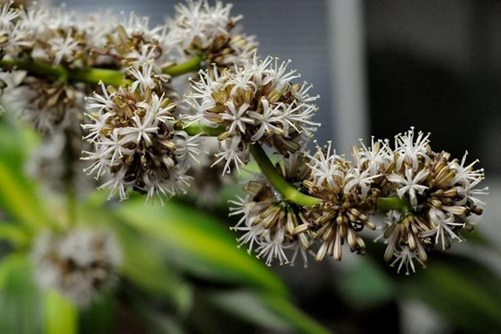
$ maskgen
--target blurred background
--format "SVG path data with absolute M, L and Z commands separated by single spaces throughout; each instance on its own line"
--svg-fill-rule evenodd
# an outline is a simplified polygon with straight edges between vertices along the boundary
M 313 93 L 320 95 L 318 121 L 322 123 L 318 136 L 319 143 L 332 140 L 339 153 L 346 153 L 361 138 L 389 138 L 414 126 L 424 132 L 431 132 L 432 147 L 436 150 L 445 150 L 460 158 L 467 149 L 470 159 L 479 158 L 481 167 L 485 167 L 490 194 L 486 200 L 488 207 L 475 233 L 467 241 L 444 256 L 438 254 L 432 257 L 426 270 L 419 269 L 413 277 L 398 275 L 382 261 L 381 250 L 375 245 L 369 245 L 369 256 L 362 258 L 347 253 L 341 264 L 328 261 L 318 263 L 310 262 L 308 268 L 296 267 L 271 268 L 285 284 L 295 305 L 330 331 L 344 333 L 360 333 L 384 331 L 388 333 L 439 333 L 496 332 L 501 322 L 499 300 L 493 297 L 500 285 L 501 211 L 501 93 L 501 1 L 449 0 L 381 0 L 377 1 L 335 0 L 312 1 L 294 0 L 243 1 L 235 0 L 232 13 L 245 15 L 241 22 L 246 33 L 256 35 L 261 56 L 272 55 L 292 60 L 292 68 L 297 68 L 304 80 L 314 84 Z M 162 23 L 166 16 L 174 15 L 173 7 L 178 1 L 156 0 L 134 1 L 130 0 L 96 1 L 65 0 L 66 8 L 85 13 L 110 9 L 113 13 L 134 11 L 139 14 L 149 16 L 152 24 Z M 207 326 L 204 331 L 190 326 L 188 332 L 293 333 L 298 329 L 282 328 L 273 321 L 243 319 L 227 321 L 200 317 L 192 318 Z M 211 293 L 221 288 L 219 281 L 189 274 L 190 283 Z M 121 327 L 116 332 L 135 333 L 134 327 Z M 247 299 L 224 300 L 228 307 Z M 203 299 L 198 306 L 195 298 L 195 308 L 203 308 Z M 254 307 L 252 300 L 248 300 L 248 308 Z M 215 313 L 214 317 L 225 317 L 223 313 Z M 222 225 L 229 223 L 220 218 Z M 54 1 L 55 6 L 64 2 Z

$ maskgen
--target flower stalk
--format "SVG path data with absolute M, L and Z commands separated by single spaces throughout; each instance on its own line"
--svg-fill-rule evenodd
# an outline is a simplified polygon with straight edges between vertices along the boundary
M 162 73 L 175 77 L 183 75 L 189 73 L 194 72 L 200 69 L 204 60 L 204 56 L 200 54 L 194 56 L 186 61 L 182 63 L 171 65 L 163 68 Z
M 4 59 L 0 60 L 0 68 L 9 69 L 14 69 L 24 70 L 35 76 L 51 77 L 62 82 L 70 81 L 73 82 L 82 82 L 95 85 L 102 81 L 105 85 L 119 86 L 123 84 L 125 79 L 124 73 L 117 70 L 101 68 L 83 68 L 69 69 L 61 65 L 55 65 L 27 58 L 20 59 Z M 203 59 L 203 55 L 196 55 L 185 62 L 168 66 L 162 69 L 162 73 L 175 77 L 198 70 L 201 66 Z
M 288 183 L 283 177 L 279 171 L 275 168 L 262 148 L 259 144 L 255 143 L 250 145 L 250 151 L 263 173 L 274 187 L 283 197 L 286 200 L 301 206 L 310 207 L 320 204 L 322 201 L 321 199 L 304 194 Z

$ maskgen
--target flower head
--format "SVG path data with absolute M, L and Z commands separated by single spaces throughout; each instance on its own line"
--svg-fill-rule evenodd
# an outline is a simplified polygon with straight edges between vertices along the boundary
M 111 189 L 110 197 L 118 192 L 121 199 L 125 199 L 129 188 L 146 193 L 149 199 L 157 194 L 160 198 L 169 197 L 177 193 L 185 193 L 190 179 L 186 173 L 188 168 L 186 161 L 190 158 L 195 158 L 198 153 L 197 136 L 190 137 L 183 131 L 177 131 L 174 115 L 175 104 L 164 93 L 170 89 L 166 86 L 166 78 L 155 72 L 151 65 L 132 67 L 128 73 L 133 80 L 131 84 L 125 84 L 117 90 L 100 85 L 103 92 L 87 99 L 87 115 L 91 122 L 82 126 L 87 131 L 86 140 L 94 145 L 94 150 L 86 153 L 85 159 L 93 161 L 92 165 L 87 168 L 87 173 L 93 174 L 98 178 L 105 174 L 109 179 L 100 187 Z
M 242 16 L 230 16 L 232 5 L 225 5 L 220 1 L 216 1 L 215 6 L 210 6 L 206 0 L 199 0 L 195 1 L 189 1 L 185 4 L 178 4 L 176 7 L 176 17 L 168 22 L 169 32 L 166 39 L 171 45 L 183 54 L 193 55 L 202 53 L 206 55 L 206 64 L 216 64 L 222 68 L 226 67 L 235 62 L 250 56 L 256 47 L 256 43 L 253 37 L 246 36 L 235 32 L 235 26 Z
M 240 246 L 247 245 L 249 254 L 255 250 L 257 257 L 264 259 L 267 265 L 271 265 L 276 260 L 280 265 L 287 264 L 293 265 L 299 252 L 306 263 L 306 255 L 311 245 L 311 235 L 305 209 L 286 202 L 271 186 L 268 182 L 262 179 L 258 179 L 248 183 L 245 189 L 248 193 L 247 197 L 229 202 L 233 205 L 230 209 L 230 216 L 237 215 L 242 216 L 233 229 L 244 233 L 238 239 Z M 285 162 L 283 172 L 286 179 L 292 183 L 298 183 L 308 172 L 304 157 L 299 153 L 291 155 Z
M 225 131 L 219 138 L 224 149 L 219 156 L 226 161 L 229 170 L 229 162 L 234 161 L 237 167 L 248 160 L 248 145 L 253 142 L 261 142 L 273 147 L 285 154 L 297 151 L 310 138 L 318 124 L 311 120 L 316 110 L 316 105 L 310 104 L 315 98 L 308 95 L 306 91 L 291 81 L 299 76 L 293 71 L 287 71 L 288 62 L 280 62 L 273 58 L 269 57 L 262 61 L 258 61 L 256 57 L 240 64 L 235 64 L 233 68 L 226 70 L 220 75 L 215 67 L 212 71 L 201 71 L 200 80 L 192 82 L 192 93 L 188 98 L 188 102 L 196 111 L 196 115 L 186 117 L 193 122 L 201 120 L 210 125 L 224 127 Z M 230 147 L 235 148 L 232 152 L 227 151 Z
M 46 289 L 51 288 L 57 290 L 81 307 L 87 306 L 106 290 L 113 286 L 117 279 L 117 269 L 121 261 L 121 252 L 114 235 L 107 231 L 79 229 L 74 229 L 63 235 L 58 235 L 47 232 L 40 235 L 37 239 L 32 254 L 33 261 L 35 266 L 35 276 L 40 286 Z

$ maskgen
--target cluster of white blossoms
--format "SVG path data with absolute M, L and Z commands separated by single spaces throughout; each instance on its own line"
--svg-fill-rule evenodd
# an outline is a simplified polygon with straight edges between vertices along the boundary
M 38 284 L 44 289 L 55 289 L 81 307 L 86 307 L 115 284 L 117 280 L 117 270 L 121 262 L 121 251 L 113 234 L 107 231 L 76 228 L 63 235 L 46 232 L 39 235 L 32 251 L 32 256 Z
M 132 81 L 116 89 L 101 84 L 101 94 L 95 93 L 93 97 L 87 98 L 87 117 L 93 121 L 82 126 L 87 132 L 86 140 L 94 146 L 94 150 L 88 152 L 85 158 L 94 162 L 86 169 L 87 173 L 93 174 L 98 178 L 104 175 L 109 179 L 100 187 L 111 189 L 110 198 L 117 192 L 122 200 L 127 198 L 127 189 L 130 188 L 146 194 L 150 198 L 158 194 L 160 198 L 185 193 L 191 177 L 187 175 L 188 165 L 187 160 L 191 159 L 196 160 L 198 153 L 198 136 L 189 136 L 183 131 L 176 130 L 176 123 L 173 113 L 176 106 L 165 93 L 168 89 L 164 88 L 167 80 L 164 74 L 155 73 L 153 64 L 145 64 L 130 68 L 127 75 Z
M 176 16 L 162 25 L 150 28 L 148 18 L 132 14 L 118 18 L 99 15 L 83 20 L 61 8 L 32 7 L 16 8 L 9 4 L 0 7 L 0 87 L 2 99 L 27 118 L 40 130 L 56 130 L 53 135 L 64 136 L 64 140 L 54 140 L 65 153 L 62 170 L 69 179 L 74 178 L 70 169 L 75 150 L 84 152 L 83 160 L 90 161 L 86 173 L 104 181 L 100 186 L 125 200 L 131 190 L 162 199 L 186 192 L 194 177 L 198 179 L 198 191 L 208 204 L 215 200 L 213 190 L 226 182 L 215 176 L 207 183 L 207 166 L 215 167 L 211 173 L 229 177 L 234 169 L 240 170 L 253 154 L 264 175 L 246 185 L 247 196 L 232 202 L 231 215 L 243 215 L 234 228 L 244 234 L 237 240 L 271 265 L 275 259 L 281 264 L 294 263 L 299 254 L 305 260 L 309 252 L 319 261 L 329 256 L 341 261 L 344 244 L 353 252 L 364 255 L 366 247 L 361 231 L 377 229 L 370 216 L 383 212 L 388 213 L 377 239 L 387 243 L 384 259 L 400 271 L 414 271 L 416 262 L 424 266 L 432 249 L 444 250 L 462 239 L 461 232 L 470 230 L 476 217 L 481 215 L 484 203 L 478 198 L 488 190 L 478 186 L 484 178 L 484 171 L 475 167 L 477 161 L 467 164 L 466 155 L 460 160 L 451 158 L 449 153 L 431 151 L 428 135 L 410 130 L 395 137 L 395 142 L 372 139 L 370 145 L 361 144 L 353 149 L 351 160 L 337 154 L 330 143 L 309 155 L 306 148 L 320 124 L 313 121 L 318 96 L 310 95 L 311 85 L 299 81 L 300 74 L 288 68 L 290 62 L 271 57 L 259 59 L 254 38 L 238 33 L 237 24 L 242 16 L 231 16 L 231 6 L 218 1 L 212 7 L 207 0 L 189 1 L 176 7 Z M 173 89 L 173 77 L 200 70 L 198 77 L 190 80 L 189 91 L 180 99 Z M 216 149 L 208 156 L 200 156 L 199 141 L 200 134 L 216 136 Z M 61 268 L 79 272 L 81 264 L 58 255 L 56 263 L 65 263 Z M 261 146 L 283 157 L 281 166 L 273 167 Z M 188 106 L 191 110 L 181 113 L 176 106 Z M 65 286 L 61 282 L 47 285 Z M 47 150 L 54 157 L 58 152 Z
M 230 216 L 242 216 L 232 230 L 244 233 L 238 240 L 240 245 L 247 245 L 249 254 L 254 249 L 258 257 L 265 259 L 265 263 L 270 266 L 275 258 L 281 264 L 294 264 L 299 254 L 307 266 L 307 253 L 311 246 L 312 238 L 309 221 L 306 217 L 306 209 L 288 202 L 278 193 L 274 189 L 264 177 L 248 182 L 245 189 L 248 194 L 245 198 L 239 197 L 235 200 L 230 201 Z M 290 183 L 301 187 L 302 180 L 309 176 L 310 171 L 306 164 L 306 157 L 299 152 L 290 155 L 285 161 L 283 168 L 284 178 Z
M 238 169 L 249 160 L 249 144 L 257 142 L 273 147 L 281 153 L 297 152 L 311 138 L 319 124 L 311 120 L 318 108 L 312 103 L 319 97 L 308 95 L 311 86 L 306 83 L 298 84 L 292 82 L 301 76 L 294 70 L 287 70 L 288 62 L 281 62 L 272 56 L 262 60 L 253 57 L 219 73 L 215 67 L 211 70 L 201 71 L 199 80 L 191 82 L 193 91 L 188 97 L 188 102 L 195 110 L 196 114 L 186 116 L 189 122 L 205 124 L 209 126 L 223 128 L 224 132 L 219 136 L 220 144 L 218 158 L 215 163 L 225 162 L 223 173 L 230 173 L 232 164 Z
M 195 55 L 204 54 L 205 64 L 214 64 L 222 68 L 230 66 L 234 63 L 251 56 L 257 46 L 253 36 L 247 36 L 239 33 L 235 27 L 242 16 L 230 16 L 232 5 L 230 4 L 225 5 L 221 2 L 216 2 L 214 6 L 210 6 L 208 1 L 190 1 L 186 4 L 180 4 L 176 5 L 176 10 L 177 14 L 175 18 L 168 21 L 168 31 L 167 39 L 171 43 L 171 47 L 182 54 L 191 55 Z
M 106 14 L 95 14 L 84 18 L 62 7 L 53 8 L 35 4 L 26 8 L 6 4 L 0 7 L 0 66 L 4 72 L 0 71 L 1 83 L 9 88 L 3 91 L 3 99 L 9 109 L 16 110 L 20 117 L 26 119 L 42 132 L 47 132 L 81 122 L 81 115 L 84 108 L 83 97 L 92 92 L 93 88 L 79 82 L 78 70 L 93 67 L 103 67 L 125 72 L 132 65 L 151 63 L 157 71 L 177 62 L 182 62 L 186 56 L 203 54 L 206 64 L 217 63 L 225 66 L 242 57 L 247 57 L 255 47 L 254 39 L 231 32 L 240 18 L 230 16 L 231 5 L 225 6 L 219 1 L 213 8 L 203 1 L 191 2 L 177 7 L 177 15 L 167 23 L 153 27 L 149 27 L 149 19 L 132 13 L 118 17 Z M 17 72 L 16 80 L 5 79 L 7 72 Z
M 0 60 L 3 70 L 0 74 L 6 88 L 3 93 L 2 99 L 8 108 L 18 113 L 19 117 L 32 123 L 37 130 L 46 133 L 70 127 L 81 122 L 84 108 L 83 98 L 91 91 L 88 85 L 78 83 L 72 75 L 72 71 L 95 66 L 104 66 L 117 69 L 121 67 L 120 59 L 109 50 L 115 48 L 113 36 L 123 29 L 123 25 L 112 18 L 105 19 L 94 16 L 83 20 L 74 13 L 67 11 L 62 7 L 57 8 L 35 5 L 25 8 L 15 8 L 8 4 L 3 6 L 0 11 L 0 22 L 3 42 L 0 46 Z M 17 81 L 5 79 L 10 75 L 15 75 Z M 133 49 L 127 45 L 128 55 L 133 53 Z M 124 40 L 129 35 L 123 34 Z M 143 45 L 138 43 L 138 47 Z
M 365 242 L 359 233 L 366 228 L 374 231 L 377 227 L 368 217 L 380 211 L 386 199 L 402 200 L 401 210 L 389 210 L 382 229 L 382 234 L 376 239 L 383 240 L 387 245 L 384 260 L 398 266 L 398 272 L 404 268 L 407 274 L 415 269 L 415 261 L 424 266 L 428 258 L 427 251 L 433 249 L 444 250 L 450 247 L 452 240 L 461 241 L 461 232 L 471 230 L 474 217 L 482 214 L 482 208 L 485 204 L 477 196 L 487 195 L 487 188 L 478 188 L 479 183 L 484 179 L 484 170 L 473 168 L 477 161 L 467 164 L 465 155 L 461 161 L 450 158 L 450 154 L 444 152 L 436 153 L 430 149 L 428 136 L 411 128 L 407 133 L 396 135 L 395 148 L 391 148 L 388 141 L 373 139 L 369 148 L 363 144 L 353 149 L 353 161 L 349 161 L 332 149 L 330 143 L 299 163 L 295 169 L 302 177 L 292 182 L 306 193 L 321 199 L 321 203 L 312 207 L 299 207 L 282 200 L 270 187 L 255 181 L 246 187 L 249 197 L 232 203 L 237 204 L 230 215 L 239 214 L 244 215 L 234 229 L 246 232 L 239 240 L 255 250 L 260 257 L 266 255 L 268 265 L 276 258 L 280 264 L 289 262 L 284 250 L 291 249 L 297 240 L 303 254 L 310 250 L 320 262 L 327 254 L 340 261 L 342 255 L 342 247 L 346 242 L 353 253 L 365 254 Z M 290 179 L 290 165 L 287 160 L 284 175 L 285 179 Z M 298 159 L 293 157 L 293 161 L 297 164 Z

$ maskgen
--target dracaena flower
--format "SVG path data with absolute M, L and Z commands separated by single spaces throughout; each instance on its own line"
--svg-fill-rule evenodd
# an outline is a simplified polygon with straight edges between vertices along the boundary
M 35 268 L 35 277 L 39 285 L 45 289 L 55 289 L 67 297 L 80 307 L 87 307 L 101 295 L 112 287 L 117 281 L 117 270 L 121 260 L 121 251 L 113 234 L 109 231 L 78 228 L 61 235 L 57 235 L 50 232 L 44 232 L 37 237 L 32 253 L 32 257 Z
M 147 64 L 134 66 L 127 75 L 137 80 L 125 84 L 117 90 L 101 85 L 102 93 L 94 93 L 93 97 L 87 99 L 88 117 L 90 122 L 82 126 L 87 132 L 85 139 L 94 146 L 94 150 L 84 152 L 85 159 L 93 162 L 85 171 L 98 177 L 105 176 L 109 179 L 100 186 L 110 190 L 110 197 L 117 193 L 121 199 L 125 199 L 130 188 L 146 194 L 148 199 L 156 195 L 161 199 L 172 195 L 186 192 L 191 177 L 187 174 L 188 168 L 188 159 L 195 159 L 198 154 L 198 136 L 189 136 L 183 131 L 176 129 L 176 121 L 174 116 L 175 104 L 164 94 L 170 90 L 164 77 Z
M 245 163 L 248 155 L 249 144 L 253 142 L 261 142 L 273 147 L 284 154 L 297 151 L 310 139 L 317 125 L 312 119 L 317 107 L 310 103 L 316 99 L 307 94 L 307 90 L 291 82 L 299 77 L 296 72 L 287 70 L 288 62 L 280 62 L 270 56 L 261 62 L 255 57 L 232 67 L 219 74 L 216 68 L 208 71 L 201 71 L 199 81 L 192 81 L 192 92 L 188 97 L 188 102 L 195 110 L 196 114 L 186 116 L 190 122 L 204 121 L 208 125 L 223 127 L 225 131 L 219 138 L 225 150 L 219 156 L 226 161 L 227 171 L 232 167 L 228 163 L 234 161 L 239 168 L 240 162 Z M 230 146 L 239 150 L 234 152 L 227 151 Z

